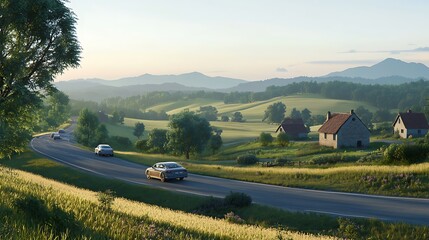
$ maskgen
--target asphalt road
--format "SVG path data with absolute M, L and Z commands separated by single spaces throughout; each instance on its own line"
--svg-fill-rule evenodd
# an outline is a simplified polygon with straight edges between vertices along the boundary
M 54 140 L 47 136 L 42 136 L 32 139 L 31 144 L 33 150 L 63 164 L 91 173 L 132 183 L 156 187 L 173 191 L 208 196 L 223 197 L 231 192 L 241 192 L 250 195 L 255 203 L 276 207 L 288 210 L 329 214 L 338 216 L 372 218 L 390 221 L 399 221 L 408 223 L 429 225 L 429 199 L 389 197 L 359 194 L 323 191 L 301 189 L 246 182 L 191 174 L 183 181 L 171 181 L 164 183 L 158 180 L 147 180 L 144 172 L 147 166 L 136 164 L 114 157 L 100 157 L 91 152 L 80 149 L 76 147 L 68 141 L 70 132 L 66 132 L 62 140 Z

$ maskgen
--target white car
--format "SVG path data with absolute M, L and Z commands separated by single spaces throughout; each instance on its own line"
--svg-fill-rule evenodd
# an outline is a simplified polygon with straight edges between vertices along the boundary
M 99 144 L 95 149 L 95 154 L 101 156 L 114 156 L 114 152 L 112 148 L 109 145 L 105 144 Z

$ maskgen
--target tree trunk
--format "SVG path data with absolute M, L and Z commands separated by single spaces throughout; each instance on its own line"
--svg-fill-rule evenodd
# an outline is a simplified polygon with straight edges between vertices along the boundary
M 185 154 L 186 156 L 187 161 L 189 158 L 190 153 L 189 152 L 191 151 L 187 150 Z

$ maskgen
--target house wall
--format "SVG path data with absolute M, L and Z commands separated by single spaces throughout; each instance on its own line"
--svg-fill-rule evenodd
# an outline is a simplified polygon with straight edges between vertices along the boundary
M 413 129 L 407 129 L 407 137 L 411 136 L 414 137 L 420 137 L 424 136 L 428 133 L 428 129 Z M 419 131 L 419 130 L 420 130 L 420 134 Z
M 370 140 L 370 132 L 362 122 L 353 114 L 343 125 L 340 129 L 337 134 L 337 147 L 358 147 L 358 141 L 360 141 L 362 147 L 368 147 Z
M 319 145 L 326 146 L 330 147 L 337 148 L 337 140 L 334 140 L 334 134 L 326 134 L 326 139 L 325 137 L 325 133 L 319 133 Z
M 407 138 L 408 134 L 407 135 L 407 130 L 400 116 L 397 121 L 395 123 L 394 128 L 394 132 L 398 132 L 400 137 L 403 138 Z

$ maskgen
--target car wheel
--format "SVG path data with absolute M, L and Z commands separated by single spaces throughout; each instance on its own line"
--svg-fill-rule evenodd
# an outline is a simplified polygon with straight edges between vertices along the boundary
M 182 180 L 180 181 L 184 180 L 184 177 L 180 177 L 179 180 Z
M 148 180 L 152 179 L 151 178 L 151 176 L 150 176 L 148 171 L 145 172 L 147 173 L 145 173 Z
M 114 157 L 114 154 L 111 154 L 111 157 Z
M 168 179 L 165 178 L 165 174 L 163 173 L 161 173 L 160 178 L 161 181 L 164 182 Z

